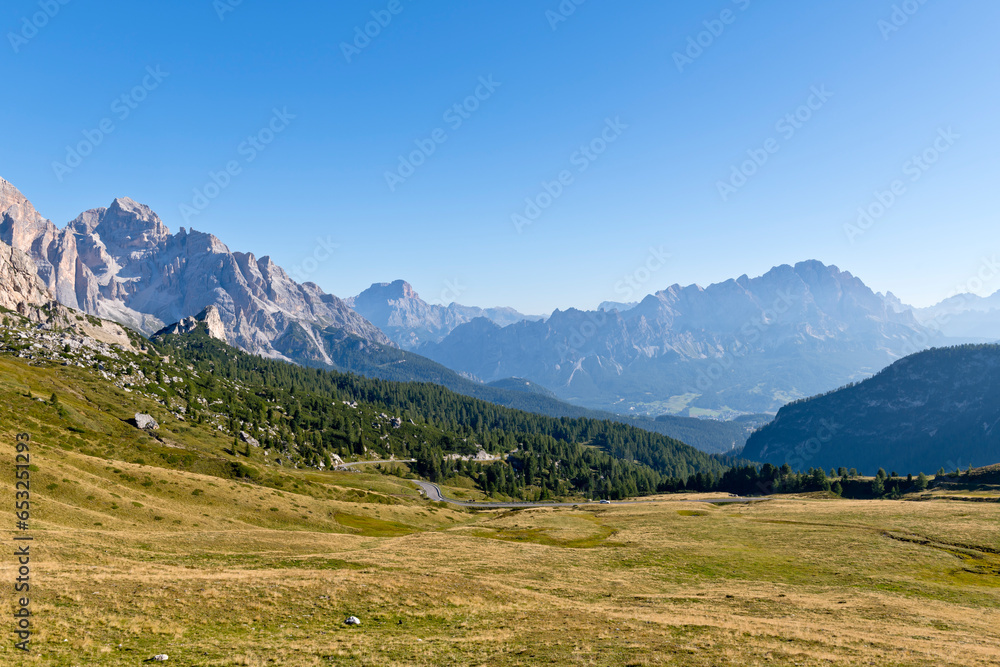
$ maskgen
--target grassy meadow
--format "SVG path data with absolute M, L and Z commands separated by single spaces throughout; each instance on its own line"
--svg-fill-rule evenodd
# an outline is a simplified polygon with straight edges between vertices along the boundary
M 150 405 L 72 369 L 37 369 L 0 357 L 0 501 L 7 510 L 0 578 L 5 589 L 0 665 L 136 665 L 160 652 L 170 655 L 169 665 L 235 666 L 296 665 L 996 665 L 1000 659 L 1000 504 L 929 496 L 927 501 L 859 501 L 822 497 L 776 497 L 750 504 L 691 503 L 692 496 L 665 496 L 661 502 L 510 510 L 465 510 L 422 501 L 411 482 L 394 476 L 263 466 L 257 480 L 231 478 L 230 438 L 172 420 Z M 32 433 L 32 652 L 27 655 L 13 649 L 14 437 L 20 431 Z M 163 426 L 154 438 L 124 423 L 140 407 L 158 415 Z M 477 496 L 471 489 L 444 489 L 451 495 Z M 359 628 L 343 625 L 349 614 L 362 619 Z

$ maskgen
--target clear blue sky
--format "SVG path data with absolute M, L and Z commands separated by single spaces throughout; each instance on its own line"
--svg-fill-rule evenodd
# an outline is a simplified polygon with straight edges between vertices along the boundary
M 443 297 L 474 305 L 511 305 L 535 313 L 625 298 L 621 280 L 647 264 L 651 247 L 671 253 L 664 267 L 639 277 L 642 295 L 676 282 L 705 284 L 813 257 L 851 271 L 873 286 L 920 305 L 937 301 L 967 282 L 1000 247 L 997 221 L 1000 83 L 1000 4 L 987 1 L 910 0 L 916 12 L 890 33 L 894 2 L 863 0 L 823 3 L 751 0 L 688 3 L 639 0 L 625 3 L 587 0 L 566 21 L 553 22 L 559 0 L 443 3 L 426 0 L 278 3 L 244 1 L 219 14 L 229 0 L 181 2 L 7 0 L 0 11 L 0 66 L 6 101 L 0 108 L 0 172 L 60 226 L 81 212 L 126 195 L 152 206 L 174 232 L 182 225 L 214 233 L 233 249 L 271 255 L 285 267 L 302 266 L 323 237 L 340 246 L 308 276 L 329 292 L 350 297 L 374 282 L 405 278 L 429 301 Z M 906 189 L 874 224 L 850 241 L 844 227 L 898 178 Z M 537 219 L 518 233 L 511 219 L 565 169 L 573 180 Z M 415 172 L 391 190 L 384 175 L 438 129 L 447 137 Z M 181 206 L 232 160 L 240 172 L 187 224 Z M 724 202 L 717 183 L 765 144 L 778 151 Z M 73 170 L 57 174 L 53 166 L 107 118 L 113 128 Z M 342 45 L 389 5 L 399 10 L 369 43 L 345 56 Z M 775 123 L 807 102 L 814 86 L 832 92 L 793 133 Z M 949 128 L 958 136 L 926 171 L 906 164 Z M 465 119 L 444 112 L 476 92 L 481 77 L 500 83 Z M 260 152 L 243 142 L 269 125 L 275 108 L 294 115 Z M 629 127 L 604 132 L 615 139 L 593 162 L 575 151 L 601 136 L 610 117 Z M 703 52 L 679 67 L 675 57 L 726 11 L 720 35 L 702 34 Z M 999 274 L 979 289 L 984 294 L 1000 289 Z M 147 75 L 147 67 L 169 74 L 160 81 Z

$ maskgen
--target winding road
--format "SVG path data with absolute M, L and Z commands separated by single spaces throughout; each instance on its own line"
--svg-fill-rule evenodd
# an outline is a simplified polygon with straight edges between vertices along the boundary
M 597 505 L 601 503 L 593 501 L 563 502 L 490 502 L 460 501 L 445 497 L 437 484 L 415 480 L 415 483 L 431 502 L 444 502 L 462 507 L 477 508 L 520 508 L 543 507 L 569 507 L 583 505 Z M 729 503 L 738 503 L 757 502 L 761 498 L 729 497 L 713 499 L 688 499 L 643 501 L 639 500 L 617 501 L 610 504 L 655 504 L 667 502 Z
M 359 461 L 346 463 L 342 463 L 334 467 L 333 470 L 345 470 L 355 466 L 366 464 L 379 464 L 402 463 L 412 463 L 417 461 L 413 459 L 400 460 L 392 459 L 390 460 L 381 460 Z
M 556 502 L 498 502 L 462 501 L 449 498 L 444 496 L 439 486 L 433 483 L 413 480 L 430 502 L 444 502 L 461 507 L 489 509 L 494 508 L 569 507 L 583 505 L 599 505 L 600 501 Z M 610 504 L 655 504 L 667 502 L 687 502 L 723 504 L 728 503 L 743 503 L 760 501 L 762 498 L 730 497 L 724 497 L 713 499 L 687 499 L 679 498 L 675 500 L 636 500 L 614 501 Z M 406 460 L 383 460 L 359 461 L 338 465 L 333 469 L 343 471 L 355 466 L 367 464 L 412 463 L 415 459 Z

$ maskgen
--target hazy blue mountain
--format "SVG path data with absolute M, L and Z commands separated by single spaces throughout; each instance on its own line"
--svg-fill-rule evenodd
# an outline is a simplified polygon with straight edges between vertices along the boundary
M 988 465 L 1000 461 L 1000 345 L 971 345 L 928 350 L 906 357 L 863 382 L 784 406 L 770 424 L 751 435 L 742 454 L 743 458 L 780 465 L 787 462 L 795 469 L 849 467 L 872 475 L 880 467 L 903 474 Z
M 373 323 L 402 348 L 412 350 L 427 342 L 438 342 L 458 326 L 483 316 L 502 327 L 523 320 L 537 320 L 542 318 L 522 314 L 511 308 L 479 308 L 452 303 L 447 306 L 426 303 L 414 290 L 411 285 L 401 279 L 390 283 L 376 283 L 355 297 L 346 299 L 346 303 L 358 313 Z
M 631 302 L 627 303 L 621 302 L 603 301 L 597 308 L 598 311 L 606 311 L 617 310 L 620 312 L 625 312 L 634 308 L 637 306 L 639 302 Z
M 734 454 L 742 450 L 749 436 L 758 428 L 771 421 L 772 416 L 763 414 L 751 414 L 728 420 L 698 419 L 668 415 L 657 417 L 655 421 L 662 433 L 691 445 L 700 450 L 715 454 Z
M 773 412 L 789 401 L 869 376 L 906 354 L 921 349 L 937 339 L 935 333 L 920 325 L 909 311 L 897 312 L 853 275 L 815 261 L 780 266 L 757 278 L 742 277 L 706 287 L 675 285 L 651 295 L 627 311 L 556 311 L 546 320 L 501 326 L 483 317 L 458 327 L 440 342 L 420 346 L 419 352 L 449 367 L 488 381 L 512 376 L 525 378 L 551 389 L 563 400 L 626 414 L 703 414 L 699 411 Z
M 925 308 L 910 308 L 916 319 L 924 325 L 939 331 L 949 338 L 971 341 L 994 342 L 1000 339 L 1000 290 L 987 297 L 964 293 L 950 297 L 933 306 Z

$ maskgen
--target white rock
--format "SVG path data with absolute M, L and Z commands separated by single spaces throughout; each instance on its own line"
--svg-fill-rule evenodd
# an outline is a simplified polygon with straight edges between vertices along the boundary
M 345 624 L 350 625 L 360 625 L 361 621 L 355 616 L 351 616 L 346 619 Z
M 135 421 L 138 428 L 149 431 L 155 430 L 159 429 L 159 425 L 153 417 L 147 414 L 139 413 L 135 413 Z

